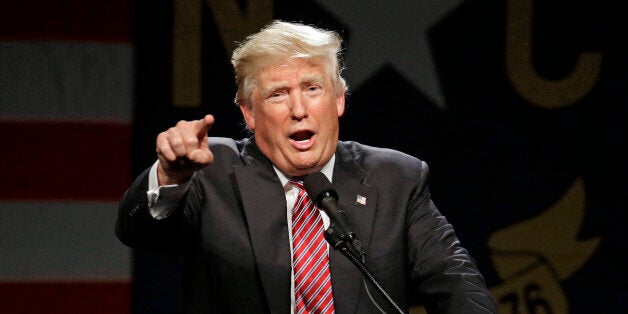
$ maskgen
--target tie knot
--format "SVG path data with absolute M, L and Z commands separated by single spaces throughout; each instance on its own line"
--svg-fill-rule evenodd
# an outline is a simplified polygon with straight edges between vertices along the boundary
M 291 180 L 290 178 L 290 183 L 295 186 L 301 190 L 304 190 L 303 180 L 298 180 L 294 178 L 292 178 Z
M 290 179 L 290 183 L 291 183 L 301 189 L 305 189 L 304 188 L 303 182 L 304 176 L 294 176 Z

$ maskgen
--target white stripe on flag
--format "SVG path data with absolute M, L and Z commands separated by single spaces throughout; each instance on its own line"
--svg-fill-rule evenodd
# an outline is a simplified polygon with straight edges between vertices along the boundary
M 0 202 L 0 281 L 130 281 L 130 250 L 118 241 L 114 233 L 114 227 L 116 215 L 116 203 L 110 202 Z

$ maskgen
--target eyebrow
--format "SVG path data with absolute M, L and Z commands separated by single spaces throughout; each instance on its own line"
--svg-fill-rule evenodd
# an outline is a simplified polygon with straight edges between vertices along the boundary
M 312 83 L 320 85 L 324 85 L 325 81 L 321 75 L 319 74 L 305 74 L 302 78 L 301 83 Z
M 277 90 L 282 89 L 289 85 L 287 82 L 283 81 L 281 82 L 277 82 L 273 83 L 265 88 L 261 89 L 260 90 L 261 94 L 263 95 L 267 95 Z
M 325 81 L 322 75 L 318 74 L 306 74 L 301 77 L 300 81 L 300 85 L 307 84 L 315 84 L 325 86 Z M 265 88 L 259 89 L 260 93 L 263 97 L 266 97 L 274 92 L 274 91 L 286 88 L 290 84 L 285 81 L 281 81 L 273 83 Z

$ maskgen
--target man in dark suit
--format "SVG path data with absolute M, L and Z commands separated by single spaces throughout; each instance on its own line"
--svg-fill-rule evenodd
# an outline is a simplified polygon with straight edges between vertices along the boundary
M 232 60 L 236 74 L 238 89 L 236 101 L 253 136 L 242 140 L 206 137 L 214 120 L 210 114 L 197 121 L 180 121 L 177 125 L 158 135 L 156 145 L 158 161 L 133 182 L 120 204 L 116 232 L 120 240 L 131 247 L 148 247 L 181 254 L 184 262 L 184 313 L 319 313 L 311 299 L 319 300 L 322 296 L 308 296 L 294 271 L 297 247 L 294 243 L 293 206 L 305 195 L 291 179 L 321 172 L 333 183 L 338 195 L 338 207 L 344 210 L 352 229 L 366 251 L 364 258 L 366 264 L 399 307 L 407 311 L 409 297 L 420 300 L 428 311 L 455 313 L 496 313 L 497 308 L 473 260 L 459 242 L 452 227 L 439 212 L 431 200 L 427 184 L 428 168 L 425 162 L 394 150 L 371 147 L 354 142 L 338 142 L 339 118 L 344 112 L 346 85 L 340 74 L 339 56 L 341 41 L 336 33 L 300 24 L 276 21 L 250 37 L 234 52 Z M 325 246 L 320 258 L 321 273 L 331 278 L 331 296 L 324 313 L 372 313 L 395 309 L 368 283 L 364 283 L 362 273 L 338 251 Z M 336 224 L 320 212 L 320 231 Z

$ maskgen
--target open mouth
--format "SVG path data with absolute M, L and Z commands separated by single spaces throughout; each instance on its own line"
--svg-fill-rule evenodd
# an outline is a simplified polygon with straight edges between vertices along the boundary
M 311 139 L 314 134 L 313 132 L 306 130 L 302 131 L 299 131 L 295 133 L 290 136 L 291 139 L 298 142 L 307 141 Z
M 290 142 L 292 143 L 293 147 L 300 151 L 306 151 L 310 149 L 314 145 L 315 133 L 311 131 L 307 130 L 298 131 L 290 135 Z

